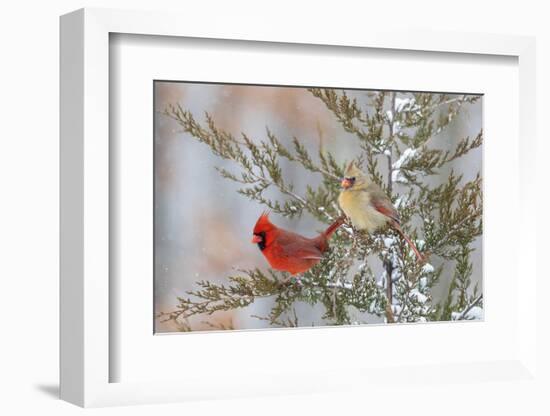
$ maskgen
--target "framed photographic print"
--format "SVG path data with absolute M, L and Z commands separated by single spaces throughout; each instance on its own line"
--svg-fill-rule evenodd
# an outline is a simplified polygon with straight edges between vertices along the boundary
M 483 319 L 482 247 L 482 95 L 467 94 L 200 83 L 156 80 L 153 85 L 155 98 L 154 237 L 156 333 L 192 331 L 463 320 Z
M 172 14 L 86 9 L 61 17 L 61 397 L 82 407 L 282 394 L 369 390 L 381 397 L 397 389 L 406 396 L 436 383 L 441 401 L 455 393 L 448 383 L 468 383 L 492 395 L 492 386 L 506 380 L 512 389 L 536 382 L 534 296 L 537 273 L 527 250 L 536 230 L 534 217 L 527 214 L 530 183 L 527 173 L 534 142 L 534 42 L 531 38 L 469 34 L 406 32 L 390 27 L 327 35 L 320 23 L 305 37 L 298 29 L 282 32 L 270 24 L 236 35 L 227 21 L 209 27 Z M 520 218 L 520 227 L 502 227 L 504 219 Z

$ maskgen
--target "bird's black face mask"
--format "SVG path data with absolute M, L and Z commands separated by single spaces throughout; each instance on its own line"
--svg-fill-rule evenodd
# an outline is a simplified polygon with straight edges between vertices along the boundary
M 257 244 L 260 250 L 262 251 L 265 249 L 266 245 L 266 233 L 263 231 L 259 233 L 254 233 L 254 236 L 252 241 Z

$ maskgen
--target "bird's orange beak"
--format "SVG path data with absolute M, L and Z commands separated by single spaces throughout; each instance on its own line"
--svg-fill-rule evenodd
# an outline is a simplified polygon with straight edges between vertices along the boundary
M 256 235 L 254 235 L 251 241 L 252 243 L 256 244 L 261 242 L 262 240 L 262 238 L 260 236 Z
M 343 178 L 341 182 L 341 184 L 342 188 L 346 189 L 350 188 L 353 184 L 352 181 L 347 178 Z

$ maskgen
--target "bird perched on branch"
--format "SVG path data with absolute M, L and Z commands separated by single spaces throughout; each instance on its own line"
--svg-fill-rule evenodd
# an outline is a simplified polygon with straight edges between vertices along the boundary
M 269 221 L 269 213 L 265 212 L 258 219 L 253 231 L 252 243 L 257 244 L 262 253 L 273 269 L 289 272 L 293 275 L 305 272 L 321 261 L 324 254 L 329 247 L 328 241 L 337 228 L 344 223 L 344 218 L 340 217 L 323 232 L 316 237 L 312 238 L 308 238 L 293 232 L 278 227 Z
M 345 170 L 345 175 L 341 182 L 342 190 L 339 196 L 338 201 L 341 208 L 351 221 L 354 227 L 360 230 L 365 230 L 371 234 L 389 225 L 397 231 L 409 245 L 416 255 L 419 261 L 423 261 L 424 258 L 414 244 L 404 233 L 401 228 L 399 214 L 389 198 L 377 184 L 372 182 L 352 161 Z

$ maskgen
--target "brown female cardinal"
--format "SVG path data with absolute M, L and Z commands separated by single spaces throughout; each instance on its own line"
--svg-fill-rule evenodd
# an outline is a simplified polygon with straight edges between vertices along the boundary
M 372 182 L 352 161 L 346 169 L 345 176 L 342 180 L 341 185 L 343 189 L 339 196 L 338 201 L 341 208 L 351 221 L 354 227 L 360 230 L 365 230 L 371 234 L 389 224 L 404 238 L 416 255 L 419 261 L 423 261 L 423 257 L 409 238 L 405 235 L 400 226 L 399 214 L 389 198 L 376 183 Z
M 318 263 L 319 263 L 329 246 L 328 241 L 331 236 L 344 221 L 342 217 L 338 219 L 332 224 L 322 233 L 316 237 L 312 238 L 308 238 L 290 231 L 280 228 L 269 221 L 269 213 L 265 212 L 258 219 L 253 231 L 252 243 L 257 244 L 259 248 L 273 269 L 289 272 L 293 275 L 305 272 Z

